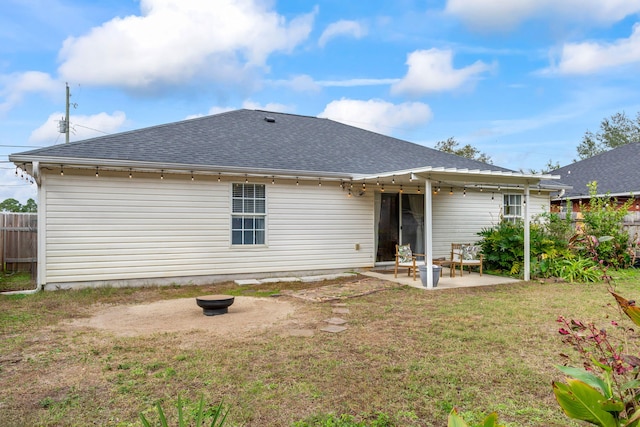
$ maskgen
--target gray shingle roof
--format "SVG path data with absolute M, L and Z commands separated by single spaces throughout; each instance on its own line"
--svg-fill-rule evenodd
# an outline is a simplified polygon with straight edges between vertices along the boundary
M 627 194 L 631 192 L 637 195 L 640 191 L 640 142 L 627 144 L 592 157 L 566 166 L 550 172 L 555 175 L 560 175 L 562 183 L 572 186 L 574 188 L 566 192 L 564 197 L 572 197 L 585 196 L 589 194 L 587 183 L 597 181 L 599 194 L 609 193 L 613 195 Z
M 19 153 L 12 155 L 33 157 L 33 160 L 59 158 L 94 159 L 98 166 L 100 160 L 156 163 L 216 167 L 358 174 L 372 174 L 430 166 L 435 167 L 505 171 L 509 170 L 436 150 L 416 144 L 339 123 L 328 119 L 288 114 L 243 109 L 234 111 L 65 144 Z M 273 122 L 265 120 L 266 117 L 274 118 Z

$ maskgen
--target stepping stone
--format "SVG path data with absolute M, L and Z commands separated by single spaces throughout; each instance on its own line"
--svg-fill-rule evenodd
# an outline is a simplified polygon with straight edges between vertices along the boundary
M 346 308 L 333 308 L 332 311 L 333 313 L 338 314 L 349 314 L 350 312 L 350 310 Z
M 272 283 L 287 282 L 300 282 L 301 280 L 300 278 L 296 277 L 278 277 L 274 278 L 265 278 L 258 281 L 262 284 Z
M 348 329 L 347 327 L 334 325 L 331 325 L 320 329 L 321 331 L 333 333 L 339 333 L 344 331 Z
M 347 321 L 343 319 L 335 317 L 334 318 L 326 319 L 325 322 L 326 322 L 333 325 L 342 325 L 346 323 L 347 323 Z
M 310 329 L 292 329 L 288 331 L 289 336 L 304 337 L 311 337 L 314 335 L 314 331 Z
M 235 280 L 235 282 L 236 284 L 241 286 L 248 285 L 259 285 L 260 283 L 261 282 L 255 279 L 245 279 L 243 280 Z

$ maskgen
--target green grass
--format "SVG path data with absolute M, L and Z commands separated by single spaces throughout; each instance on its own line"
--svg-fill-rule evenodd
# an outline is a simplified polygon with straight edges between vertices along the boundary
M 170 404 L 179 395 L 194 403 L 202 394 L 210 407 L 222 401 L 229 410 L 226 426 L 274 426 L 309 425 L 345 415 L 355 425 L 373 425 L 382 416 L 392 426 L 443 426 L 453 406 L 470 423 L 479 423 L 489 412 L 498 411 L 500 422 L 509 426 L 579 426 L 564 415 L 553 398 L 550 382 L 563 378 L 553 366 L 564 362 L 559 353 L 574 354 L 559 339 L 557 316 L 593 321 L 605 327 L 614 319 L 631 326 L 613 306 L 604 284 L 527 283 L 513 285 L 430 291 L 408 288 L 390 290 L 343 301 L 349 310 L 347 331 L 339 334 L 316 333 L 313 337 L 291 337 L 274 327 L 245 337 L 235 336 L 220 341 L 210 332 L 161 333 L 134 337 L 118 336 L 92 329 L 70 329 L 64 321 L 91 315 L 96 303 L 104 306 L 236 291 L 243 295 L 269 295 L 289 287 L 297 289 L 318 284 L 286 284 L 240 287 L 230 285 L 127 289 L 102 289 L 50 292 L 18 297 L 0 296 L 0 415 L 4 425 L 92 425 L 139 426 L 138 413 L 153 413 L 156 402 L 161 402 L 169 417 L 176 418 L 175 408 Z M 302 325 L 316 325 L 333 316 L 331 303 L 296 303 L 302 306 L 294 315 Z M 637 270 L 615 272 L 617 291 L 628 298 L 640 299 Z
M 36 285 L 35 280 L 31 277 L 31 273 L 27 272 L 18 272 L 14 273 L 6 272 L 0 272 L 0 292 L 20 290 L 28 290 L 35 289 Z

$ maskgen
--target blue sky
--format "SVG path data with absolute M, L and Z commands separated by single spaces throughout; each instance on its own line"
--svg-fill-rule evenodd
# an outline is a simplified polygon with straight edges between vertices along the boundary
M 633 118 L 640 109 L 640 0 L 422 0 L 368 1 L 154 0 L 4 0 L 0 20 L 0 200 L 12 196 L 23 202 L 36 195 L 36 187 L 17 176 L 6 155 L 28 149 L 64 143 L 64 135 L 58 133 L 58 121 L 64 114 L 66 81 L 72 90 L 71 141 L 241 108 L 261 109 L 324 117 L 432 147 L 439 141 L 454 137 L 462 144 L 471 144 L 490 156 L 495 164 L 513 169 L 542 169 L 550 159 L 564 167 L 576 158 L 576 149 L 586 130 L 598 131 L 600 120 L 622 110 Z

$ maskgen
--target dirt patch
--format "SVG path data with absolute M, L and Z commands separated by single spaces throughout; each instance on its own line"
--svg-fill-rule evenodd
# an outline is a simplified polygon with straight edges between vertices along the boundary
M 260 298 L 243 296 L 236 296 L 233 305 L 229 307 L 228 313 L 216 316 L 205 316 L 196 303 L 195 298 L 182 298 L 157 301 L 145 304 L 96 306 L 91 317 L 71 320 L 66 323 L 69 327 L 97 329 L 110 332 L 117 336 L 135 336 L 169 332 L 206 331 L 207 335 L 211 334 L 235 338 L 259 332 L 267 328 L 294 331 L 318 322 L 309 303 L 333 302 L 395 288 L 403 286 L 396 283 L 370 278 L 365 278 L 360 280 L 322 286 L 309 289 L 282 291 L 283 297 Z
M 88 327 L 108 331 L 120 336 L 133 336 L 165 332 L 179 332 L 199 330 L 218 335 L 235 335 L 268 327 L 278 322 L 285 320 L 295 313 L 297 307 L 294 303 L 274 298 L 265 298 L 243 297 L 235 297 L 233 305 L 229 307 L 228 313 L 215 316 L 204 316 L 201 308 L 197 306 L 195 298 L 184 298 L 159 301 L 147 304 L 133 305 L 122 305 L 99 308 L 91 318 L 76 319 L 69 322 L 71 327 Z

